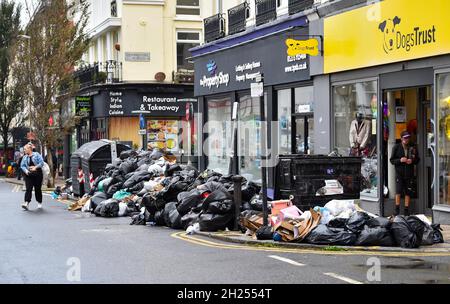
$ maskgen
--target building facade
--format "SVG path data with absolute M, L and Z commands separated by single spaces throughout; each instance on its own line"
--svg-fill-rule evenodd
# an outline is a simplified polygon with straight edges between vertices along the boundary
M 137 1 L 117 0 L 90 0 L 90 19 L 88 28 L 91 44 L 74 76 L 79 82 L 81 88 L 70 107 L 80 119 L 76 132 L 66 143 L 67 150 L 72 151 L 86 142 L 103 138 L 114 140 L 127 144 L 134 148 L 166 148 L 180 157 L 193 153 L 197 148 L 196 137 L 197 119 L 197 100 L 193 94 L 193 81 L 194 71 L 188 50 L 203 43 L 203 18 L 227 7 L 216 1 L 183 0 L 141 0 Z M 197 162 L 194 157 L 191 162 Z
M 418 1 L 391 0 L 379 1 L 348 0 L 334 1 L 281 1 L 257 0 L 247 2 L 254 5 L 255 23 L 248 25 L 250 18 L 246 18 L 242 29 L 193 49 L 196 70 L 195 93 L 207 122 L 211 119 L 225 121 L 214 115 L 217 107 L 231 121 L 233 117 L 233 104 L 237 100 L 238 116 L 246 120 L 246 95 L 257 71 L 263 74 L 264 98 L 250 99 L 255 105 L 252 109 L 257 117 L 259 102 L 264 101 L 267 120 L 277 121 L 278 132 L 269 132 L 276 140 L 268 138 L 268 147 L 278 144 L 278 154 L 292 153 L 327 154 L 334 150 L 345 157 L 351 154 L 353 145 L 352 124 L 359 114 L 365 123 L 363 148 L 360 153 L 363 160 L 362 171 L 363 181 L 360 206 L 371 212 L 387 216 L 393 213 L 395 189 L 395 169 L 389 161 L 393 145 L 399 141 L 400 134 L 404 129 L 410 132 L 419 152 L 420 161 L 416 167 L 412 192 L 412 212 L 432 215 L 435 222 L 448 223 L 450 219 L 448 194 L 447 141 L 448 74 L 450 61 L 449 50 L 448 19 L 444 16 L 449 4 L 442 1 L 432 1 L 425 7 Z M 231 143 L 225 153 L 205 153 L 202 164 L 204 168 L 227 170 L 243 174 L 260 172 L 258 156 L 250 157 L 239 147 L 258 146 L 259 133 L 253 137 L 237 136 L 237 142 L 232 142 L 232 131 L 219 133 Z M 289 45 L 285 45 L 282 62 L 277 56 L 282 49 L 274 50 L 275 44 L 292 39 L 303 43 L 316 39 L 319 50 L 318 56 L 306 55 L 304 75 L 299 77 L 302 63 L 289 56 Z M 276 191 L 275 169 L 269 172 L 269 196 Z M 231 169 L 227 166 L 235 153 L 241 158 Z M 228 11 L 228 26 L 233 23 L 231 19 L 234 11 Z M 203 136 L 206 138 L 217 131 L 208 129 Z M 282 76 L 276 74 L 281 71 L 295 71 Z M 248 81 L 242 81 L 243 74 L 251 76 Z M 269 64 L 264 60 L 264 54 L 272 59 Z M 228 67 L 221 61 L 224 56 L 228 59 Z M 287 12 L 281 8 L 287 4 Z M 256 179 L 261 177 L 254 173 Z

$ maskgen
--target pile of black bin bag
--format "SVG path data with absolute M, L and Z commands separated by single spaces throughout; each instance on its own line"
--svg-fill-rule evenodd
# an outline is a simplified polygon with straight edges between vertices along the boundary
M 423 245 L 431 245 L 444 242 L 439 224 L 429 225 L 416 216 L 397 216 L 393 218 L 371 217 L 366 212 L 355 212 L 349 219 L 339 218 L 334 218 L 327 224 L 322 224 L 313 229 L 303 241 L 307 243 L 323 245 L 364 246 L 373 246 L 394 247 L 399 246 L 405 248 L 417 248 Z
M 198 223 L 201 231 L 218 231 L 233 227 L 235 216 L 235 206 L 233 198 L 233 188 L 232 175 L 225 175 L 209 170 L 199 173 L 193 166 L 174 164 L 165 160 L 163 153 L 156 150 L 152 152 L 143 151 L 139 152 L 129 150 L 122 152 L 119 159 L 115 160 L 114 164 L 107 164 L 103 175 L 97 177 L 89 194 L 91 198 L 91 209 L 97 216 L 108 217 L 118 216 L 119 208 L 119 201 L 113 198 L 114 194 L 122 190 L 133 194 L 136 199 L 128 203 L 126 214 L 132 217 L 131 225 L 144 225 L 151 223 L 160 226 L 166 226 L 176 229 L 186 229 L 190 226 Z M 241 188 L 243 201 L 240 210 L 262 210 L 262 204 L 259 198 L 261 187 L 253 182 L 249 182 L 244 179 Z M 157 180 L 160 186 L 158 191 L 145 191 L 144 183 L 152 180 Z M 98 187 L 102 181 L 102 192 Z M 160 165 L 160 169 L 154 165 Z

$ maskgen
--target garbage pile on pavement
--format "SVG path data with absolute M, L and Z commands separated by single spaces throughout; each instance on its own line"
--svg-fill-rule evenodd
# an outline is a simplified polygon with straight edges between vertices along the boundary
M 250 235 L 259 240 L 270 240 L 290 242 L 300 242 L 319 245 L 364 246 L 376 246 L 412 248 L 417 248 L 423 245 L 431 245 L 444 242 L 440 226 L 432 224 L 424 215 L 410 216 L 399 216 L 388 218 L 379 217 L 364 211 L 354 204 L 354 200 L 332 200 L 323 207 L 317 207 L 304 212 L 289 204 L 289 201 L 280 201 L 272 202 L 272 213 L 269 217 L 268 221 L 272 227 L 263 227 L 263 214 L 253 212 L 241 213 L 240 224 L 246 229 L 246 234 Z M 285 205 L 279 211 L 274 205 Z
M 154 150 L 154 152 L 147 152 L 125 151 L 121 153 L 120 160 L 115 160 L 113 164 L 108 164 L 104 170 L 104 174 L 96 178 L 90 192 L 68 207 L 72 211 L 80 210 L 84 212 L 91 212 L 98 216 L 105 217 L 132 216 L 131 225 L 145 225 L 149 223 L 153 225 L 166 226 L 176 229 L 187 229 L 191 231 L 218 231 L 233 227 L 235 218 L 235 206 L 233 198 L 233 188 L 232 175 L 225 175 L 209 170 L 200 173 L 192 166 L 176 164 L 176 157 Z M 242 210 L 262 210 L 262 205 L 257 196 L 261 189 L 259 185 L 244 179 L 241 188 L 243 200 Z
M 72 211 L 91 212 L 100 217 L 108 217 L 131 216 L 131 225 L 148 225 L 166 226 L 176 229 L 183 229 L 190 233 L 201 231 L 214 232 L 233 228 L 235 220 L 234 184 L 231 175 L 225 175 L 209 170 L 200 173 L 192 166 L 177 164 L 175 156 L 164 154 L 156 149 L 152 152 L 131 150 L 120 153 L 120 158 L 107 165 L 102 175 L 96 178 L 89 193 L 68 207 Z M 417 248 L 423 245 L 430 245 L 443 242 L 443 238 L 439 225 L 432 225 L 424 215 L 383 218 L 366 212 L 358 207 L 353 200 L 332 200 L 323 207 L 315 207 L 308 210 L 299 210 L 289 199 L 269 202 L 268 226 L 264 226 L 261 195 L 261 187 L 254 182 L 243 179 L 241 187 L 242 197 L 239 222 L 241 231 L 257 239 L 285 242 L 300 242 L 321 245 L 364 246 L 400 246 L 406 248 Z M 70 183 L 64 189 L 55 191 L 55 198 L 70 194 Z

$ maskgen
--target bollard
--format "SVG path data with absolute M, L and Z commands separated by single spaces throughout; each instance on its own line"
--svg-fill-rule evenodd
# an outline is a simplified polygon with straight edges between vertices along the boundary
M 240 214 L 240 210 L 242 202 L 242 185 L 243 177 L 239 175 L 237 175 L 232 177 L 234 193 L 235 214 L 234 230 L 237 231 L 239 230 L 238 226 Z

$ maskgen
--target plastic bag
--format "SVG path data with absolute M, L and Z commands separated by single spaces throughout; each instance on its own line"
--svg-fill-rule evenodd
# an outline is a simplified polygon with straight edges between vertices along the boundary
M 234 210 L 234 205 L 233 201 L 229 200 L 225 200 L 221 202 L 213 202 L 208 204 L 208 206 L 207 213 L 214 214 L 228 214 L 233 212 Z
M 368 220 L 366 224 L 371 228 L 380 227 L 390 229 L 392 223 L 389 219 L 382 217 L 375 217 L 377 218 L 372 218 Z
M 311 244 L 328 245 L 336 245 L 351 246 L 355 244 L 357 239 L 357 235 L 351 232 L 344 229 L 338 228 L 330 228 L 325 225 L 319 225 L 311 231 L 303 241 Z
M 434 231 L 433 240 L 433 241 L 435 244 L 440 243 L 444 243 L 444 239 L 441 230 L 442 232 L 442 227 L 441 229 L 440 224 L 433 224 L 431 225 Z
M 182 216 L 181 220 L 181 224 L 184 230 L 185 229 L 186 229 L 194 224 L 198 222 L 200 214 L 192 211 Z
M 334 218 L 328 222 L 327 226 L 331 228 L 346 228 L 346 227 L 348 220 L 347 218 L 342 218 L 338 217 L 340 218 Z
M 92 211 L 91 204 L 91 200 L 90 198 L 82 208 L 81 211 L 84 212 L 90 212 Z
M 324 207 L 315 207 L 313 211 L 320 212 L 321 216 L 321 219 L 320 224 L 326 225 L 327 224 L 331 221 L 334 217 L 328 209 Z
M 390 247 L 395 246 L 395 242 L 390 232 L 387 228 L 381 227 L 377 227 L 371 228 L 366 226 L 361 232 L 355 245 L 362 246 L 381 246 Z
M 94 212 L 96 216 L 107 217 L 117 217 L 119 212 L 119 203 L 117 200 L 113 199 L 109 199 L 100 203 L 95 209 Z
M 268 226 L 261 226 L 256 232 L 256 236 L 258 240 L 272 240 L 273 238 L 273 236 L 272 227 Z
M 176 202 L 170 202 L 165 205 L 164 214 L 164 219 L 167 226 L 172 228 L 177 229 L 181 228 L 181 217 L 179 213 L 176 208 Z
M 191 209 L 195 207 L 201 202 L 201 198 L 200 193 L 198 190 L 195 189 L 188 192 L 182 192 L 178 194 L 177 199 L 179 203 L 177 207 L 178 212 L 183 216 L 184 215 L 188 213 Z
M 201 214 L 199 219 L 200 231 L 206 231 L 213 232 L 221 230 L 225 230 L 231 223 L 234 217 L 233 214 L 227 214 L 223 215 L 215 214 Z
M 93 210 L 102 202 L 106 200 L 107 200 L 107 196 L 105 193 L 101 192 L 97 192 L 91 197 L 90 202 L 91 200 L 91 206 L 90 206 Z
M 356 208 L 353 200 L 333 200 L 329 202 L 324 206 L 324 207 L 328 209 L 331 214 L 336 217 L 344 217 L 342 216 L 338 216 L 345 211 L 350 211 L 352 212 L 356 210 Z
M 124 190 L 120 190 L 114 194 L 113 197 L 115 199 L 120 201 L 121 200 L 125 199 L 125 198 L 130 196 L 132 195 L 131 193 Z
M 391 226 L 391 232 L 397 244 L 398 245 L 404 248 L 416 248 L 420 247 L 423 236 L 425 225 L 420 219 L 412 217 L 396 216 Z
M 359 233 L 363 230 L 368 220 L 370 220 L 370 219 L 369 215 L 364 212 L 357 211 L 349 219 L 346 226 L 348 230 L 358 234 Z
M 119 203 L 119 208 L 118 215 L 119 217 L 126 216 L 128 211 L 128 207 L 126 203 L 121 203 L 123 202 Z

